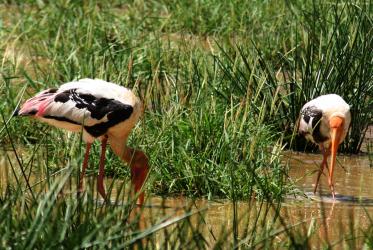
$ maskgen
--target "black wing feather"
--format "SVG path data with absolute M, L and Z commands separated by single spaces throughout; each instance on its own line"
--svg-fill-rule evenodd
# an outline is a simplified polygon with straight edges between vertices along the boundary
M 65 103 L 70 100 L 74 102 L 75 106 L 70 108 L 85 109 L 89 111 L 90 117 L 83 117 L 78 121 L 67 117 L 55 115 L 49 115 L 44 117 L 44 118 L 70 122 L 75 124 L 84 125 L 84 119 L 92 118 L 97 120 L 97 123 L 89 126 L 84 126 L 85 130 L 94 137 L 98 137 L 105 134 L 109 128 L 117 124 L 126 120 L 130 117 L 133 112 L 133 108 L 131 105 L 125 104 L 117 100 L 99 97 L 90 94 L 82 93 L 77 92 L 77 89 L 70 89 L 57 94 L 54 100 L 56 102 Z M 108 119 L 102 122 L 98 121 L 103 119 L 106 115 Z

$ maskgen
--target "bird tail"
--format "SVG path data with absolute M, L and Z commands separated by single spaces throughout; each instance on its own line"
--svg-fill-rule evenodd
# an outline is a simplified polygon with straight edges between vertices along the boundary
M 24 103 L 20 109 L 18 109 L 14 112 L 14 116 L 41 116 L 45 113 L 46 109 L 49 105 L 54 99 L 55 95 L 55 93 L 51 93 L 47 91 L 44 91 L 29 99 Z

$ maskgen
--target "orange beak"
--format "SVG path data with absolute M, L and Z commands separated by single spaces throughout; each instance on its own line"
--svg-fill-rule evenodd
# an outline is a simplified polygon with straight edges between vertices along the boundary
M 344 119 L 344 118 L 336 116 L 330 119 L 329 123 L 331 130 L 331 162 L 329 171 L 329 186 L 332 192 L 333 198 L 334 199 L 335 197 L 333 181 L 333 175 L 334 169 L 336 162 L 336 156 L 338 149 L 339 145 L 341 142 L 341 137 L 343 129 Z

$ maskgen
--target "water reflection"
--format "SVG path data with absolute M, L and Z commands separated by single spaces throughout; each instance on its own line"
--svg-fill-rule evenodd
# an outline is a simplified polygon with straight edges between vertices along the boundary
M 369 160 L 368 156 L 349 156 L 339 155 L 337 158 L 337 163 L 334 175 L 335 188 L 337 201 L 344 202 L 351 202 L 364 201 L 365 204 L 372 202 L 373 196 L 373 188 L 371 188 L 371 183 L 373 183 L 373 168 L 369 168 Z M 327 174 L 326 170 L 322 176 L 321 175 L 317 196 L 312 195 L 317 172 L 322 159 L 322 156 L 318 154 L 310 154 L 289 152 L 284 156 L 288 159 L 290 166 L 289 173 L 290 177 L 302 191 L 309 195 L 311 199 L 322 199 L 316 197 L 324 197 L 324 202 L 330 202 L 330 192 L 327 180 Z
M 290 164 L 289 177 L 302 192 L 297 195 L 290 195 L 283 204 L 269 204 L 252 200 L 235 204 L 228 200 L 210 201 L 198 199 L 193 200 L 182 197 L 148 197 L 145 206 L 134 210 L 129 219 L 133 220 L 140 215 L 140 229 L 147 229 L 159 225 L 159 231 L 155 231 L 152 237 L 156 237 L 159 246 L 151 246 L 161 248 L 173 239 L 169 235 L 175 227 L 179 227 L 180 223 L 185 223 L 196 232 L 201 232 L 205 242 L 211 248 L 223 238 L 228 239 L 223 245 L 229 245 L 235 237 L 236 243 L 244 246 L 264 247 L 266 242 L 260 241 L 266 236 L 271 243 L 285 246 L 292 236 L 297 242 L 301 239 L 307 240 L 309 245 L 316 249 L 329 245 L 362 247 L 364 243 L 361 237 L 364 231 L 373 225 L 369 218 L 373 218 L 373 189 L 370 185 L 373 181 L 373 169 L 369 167 L 369 161 L 368 156 L 338 156 L 338 164 L 335 171 L 335 183 L 337 198 L 337 202 L 333 202 L 327 183 L 327 178 L 322 176 L 318 193 L 313 194 L 313 187 L 321 159 L 321 155 L 287 152 L 283 159 Z M 128 202 L 130 181 L 119 180 L 106 178 L 106 187 L 111 193 L 112 205 L 125 207 Z M 2 158 L 0 162 L 4 171 L 0 171 L 0 191 L 4 192 L 7 181 L 15 182 L 6 159 Z M 75 193 L 77 180 L 70 177 L 62 195 L 70 195 Z M 95 194 L 95 175 L 85 178 L 86 193 Z M 31 175 L 29 179 L 31 186 L 45 178 L 45 173 L 37 176 Z M 46 180 L 33 188 L 47 189 Z M 94 195 L 100 205 L 105 206 L 104 202 L 99 202 L 100 196 Z M 351 239 L 351 235 L 354 240 L 352 246 Z M 274 218 L 279 213 L 281 217 Z M 304 238 L 308 235 L 309 239 Z

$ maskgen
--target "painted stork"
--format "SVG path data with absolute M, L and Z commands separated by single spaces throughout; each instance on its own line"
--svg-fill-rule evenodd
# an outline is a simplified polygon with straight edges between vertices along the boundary
M 105 155 L 107 140 L 115 154 L 129 165 L 131 169 L 131 178 L 135 193 L 140 191 L 146 179 L 149 170 L 147 157 L 142 151 L 136 150 L 126 146 L 127 139 L 132 129 L 135 125 L 143 111 L 143 106 L 139 99 L 128 89 L 110 82 L 96 79 L 83 79 L 66 83 L 57 88 L 48 89 L 41 92 L 24 103 L 15 115 L 25 116 L 29 116 L 59 128 L 65 129 L 70 131 L 83 133 L 83 139 L 86 143 L 86 149 L 78 189 L 80 193 L 83 189 L 83 181 L 88 163 L 89 154 L 92 143 L 97 139 L 101 141 L 101 153 L 99 165 L 99 171 L 97 179 L 97 190 L 105 200 L 106 197 L 103 180 L 104 176 Z M 144 202 L 144 192 L 140 193 L 138 201 L 140 205 Z
M 333 173 L 336 162 L 336 156 L 339 145 L 344 139 L 348 131 L 351 120 L 350 107 L 339 95 L 333 94 L 329 94 L 320 96 L 306 103 L 301 110 L 300 115 L 298 131 L 300 134 L 306 137 L 306 139 L 318 144 L 323 154 L 323 158 L 317 178 L 314 190 L 314 194 L 316 192 L 320 177 L 323 172 L 325 165 L 329 172 L 328 183 L 334 200 L 335 198 L 335 194 L 333 180 Z M 331 155 L 330 169 L 328 166 L 327 159 Z

